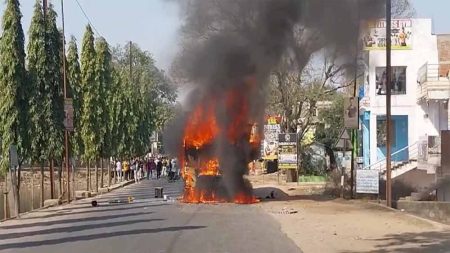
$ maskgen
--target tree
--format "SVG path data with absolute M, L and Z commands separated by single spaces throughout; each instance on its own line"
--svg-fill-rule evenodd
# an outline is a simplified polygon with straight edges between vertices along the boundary
M 111 91 L 113 85 L 112 72 L 112 58 L 109 46 L 105 39 L 102 37 L 96 41 L 96 79 L 101 96 L 99 98 L 99 110 L 101 110 L 99 126 L 101 126 L 99 130 L 101 150 L 101 185 L 103 188 L 103 159 L 109 158 L 111 155 L 111 133 L 112 129 L 110 120 L 112 99 L 114 95 Z M 108 169 L 108 176 L 110 172 Z
M 81 56 L 81 74 L 82 92 L 83 90 L 82 99 L 83 97 L 81 116 L 81 135 L 83 140 L 84 150 L 84 159 L 89 162 L 99 157 L 101 149 L 101 137 L 98 131 L 102 127 L 98 124 L 101 123 L 102 112 L 100 108 L 100 88 L 98 82 L 96 82 L 96 54 L 94 46 L 94 37 L 92 29 L 90 25 L 87 25 L 83 40 Z M 90 170 L 88 167 L 88 179 L 90 176 Z M 88 188 L 90 188 L 90 179 L 89 179 Z
M 327 155 L 330 157 L 330 164 L 333 169 L 337 166 L 336 161 L 333 150 L 334 146 L 340 137 L 341 132 L 344 127 L 343 117 L 344 113 L 344 93 L 334 93 L 329 101 L 332 102 L 330 107 L 320 111 L 318 117 L 318 121 L 319 123 L 316 128 L 315 140 L 320 143 L 324 144 Z
M 74 133 L 71 139 L 71 143 L 72 149 L 74 154 L 78 156 L 82 155 L 84 151 L 83 146 L 83 142 L 80 131 L 81 125 L 81 119 L 82 101 L 83 101 L 82 97 L 83 93 L 81 81 L 81 72 L 78 53 L 78 49 L 75 38 L 73 35 L 68 45 L 67 60 L 67 77 L 69 86 L 72 94 L 74 111 L 74 116 L 73 120 L 74 124 Z
M 63 152 L 64 141 L 63 132 L 64 127 L 63 123 L 64 119 L 64 101 L 62 79 L 62 71 L 61 66 L 62 60 L 62 37 L 56 25 L 56 19 L 57 15 L 52 4 L 48 6 L 46 21 L 46 48 L 47 54 L 46 77 L 45 79 L 49 89 L 49 93 L 46 94 L 50 103 L 50 117 L 48 121 L 47 130 L 49 133 L 49 143 L 48 150 L 49 154 L 50 172 L 51 198 L 54 196 L 53 168 L 53 164 L 55 157 L 60 157 Z
M 15 189 L 13 193 L 15 198 L 17 215 L 19 215 L 20 209 L 20 198 L 19 194 L 21 165 L 28 157 L 29 152 L 30 138 L 28 134 L 28 95 L 29 87 L 26 79 L 24 37 L 21 21 L 20 5 L 18 0 L 8 0 L 2 22 L 2 35 L 0 41 L 0 91 L 0 102 L 0 136 L 1 150 L 0 173 L 4 173 L 8 171 L 9 167 L 9 149 L 10 145 L 17 145 L 18 155 L 20 160 L 18 169 L 17 178 L 15 173 L 11 173 L 11 182 Z
M 121 85 L 123 90 L 122 99 L 125 103 L 115 100 L 115 114 L 120 115 L 117 120 L 127 122 L 121 136 L 122 140 L 118 145 L 119 154 L 120 153 L 130 156 L 143 154 L 149 150 L 149 139 L 153 131 L 160 130 L 171 115 L 171 109 L 176 97 L 175 89 L 163 72 L 157 68 L 151 55 L 147 52 L 140 49 L 138 45 L 132 44 L 130 53 L 130 47 L 118 47 L 113 50 L 114 62 L 116 68 L 119 73 Z M 132 73 L 130 76 L 130 59 L 132 67 Z
M 411 0 L 393 0 L 392 2 L 392 6 L 391 10 L 393 18 L 411 18 L 415 16 L 416 16 L 416 11 L 412 4 Z
M 31 141 L 32 161 L 40 164 L 41 172 L 41 205 L 43 205 L 44 199 L 44 164 L 49 155 L 49 146 L 50 134 L 48 130 L 48 125 L 51 120 L 52 113 L 51 110 L 52 106 L 51 97 L 52 92 L 47 79 L 49 71 L 47 68 L 48 62 L 48 55 L 46 50 L 47 46 L 46 41 L 46 25 L 41 4 L 39 0 L 37 0 L 34 7 L 34 11 L 29 30 L 29 40 L 27 48 L 27 55 L 28 69 L 31 87 L 29 91 L 30 95 L 30 109 Z

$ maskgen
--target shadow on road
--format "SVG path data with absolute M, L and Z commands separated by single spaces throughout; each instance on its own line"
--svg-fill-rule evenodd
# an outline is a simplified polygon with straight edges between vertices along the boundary
M 150 205 L 141 203 L 130 203 L 132 204 L 110 205 L 104 206 L 100 205 L 96 207 L 90 207 L 92 210 L 87 211 L 75 212 L 68 210 L 64 209 L 57 213 L 53 213 L 46 215 L 33 217 L 29 217 L 21 218 L 21 220 L 43 219 L 63 216 L 70 215 L 75 215 L 86 214 L 102 212 L 107 212 L 122 211 L 135 209 L 147 207 L 154 207 L 168 205 L 166 204 L 154 204 Z
M 173 232 L 187 230 L 195 230 L 199 229 L 206 228 L 206 226 L 178 226 L 174 227 L 170 227 L 149 229 L 142 229 L 123 231 L 119 231 L 107 233 L 95 234 L 78 236 L 53 239 L 37 241 L 31 241 L 14 243 L 0 244 L 0 250 L 19 248 L 38 247 L 36 246 L 52 245 L 61 244 L 69 242 L 86 241 L 115 237 L 120 236 L 124 236 L 144 234 L 148 234 L 164 232 Z M 126 221 L 127 224 L 131 221 Z M 98 227 L 98 224 L 94 225 Z M 139 221 L 142 222 L 147 222 L 145 221 Z
M 324 201 L 328 201 L 336 199 L 336 198 L 331 196 L 320 194 L 303 194 L 292 196 L 280 189 L 275 187 L 255 187 L 254 192 L 255 196 L 264 202 L 265 201 L 277 201 L 300 200 L 305 200 Z
M 379 239 L 373 239 L 373 241 L 381 242 L 374 249 L 364 252 L 379 253 L 386 253 L 390 252 L 405 253 L 426 253 L 445 252 L 449 252 L 450 248 L 450 231 L 441 232 L 429 232 L 413 233 L 391 234 Z M 353 252 L 347 251 L 344 253 L 357 253 Z M 356 251 L 359 253 L 362 251 Z
M 43 227 L 47 226 L 76 223 L 78 222 L 101 221 L 106 221 L 112 219 L 121 218 L 125 217 L 123 213 L 122 214 L 106 215 L 89 217 L 81 218 L 76 218 L 60 220 L 54 220 L 39 222 L 35 222 L 27 224 L 21 224 L 5 226 L 0 227 L 0 231 L 6 229 L 14 229 L 29 228 L 39 226 L 43 226 Z M 126 216 L 127 218 L 142 215 L 151 214 L 154 212 L 136 212 L 134 213 L 127 213 Z M 3 236 L 9 236 L 16 233 L 10 233 L 6 235 L 0 235 L 0 239 L 8 239 Z M 18 237 L 26 236 L 27 232 L 23 233 L 17 233 L 17 238 Z M 14 238 L 13 236 L 8 238 Z
M 122 221 L 104 223 L 100 224 L 94 223 L 95 224 L 90 224 L 75 226 L 64 227 L 47 229 L 34 231 L 23 232 L 15 233 L 11 233 L 0 235 L 0 239 L 11 239 L 23 237 L 41 235 L 59 233 L 67 233 L 76 232 L 93 229 L 104 228 L 108 228 L 118 226 L 129 225 L 146 222 L 161 221 L 165 219 L 146 219 L 132 220 L 128 220 L 128 214 L 126 219 Z

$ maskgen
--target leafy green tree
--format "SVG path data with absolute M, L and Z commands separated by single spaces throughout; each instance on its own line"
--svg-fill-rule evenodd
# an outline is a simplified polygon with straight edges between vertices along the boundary
M 113 93 L 110 110 L 111 130 L 110 148 L 112 156 L 119 158 L 125 158 L 125 150 L 126 148 L 124 144 L 125 140 L 126 117 L 127 111 L 127 107 L 126 96 L 124 88 L 125 83 L 121 75 L 118 70 L 113 69 L 113 83 L 111 91 L 111 95 Z
M 99 110 L 101 110 L 99 121 L 99 130 L 101 150 L 100 149 L 101 155 L 101 185 L 103 188 L 103 167 L 103 159 L 106 159 L 110 157 L 112 152 L 111 147 L 111 119 L 110 121 L 112 99 L 113 95 L 111 91 L 113 85 L 112 68 L 112 57 L 109 46 L 105 39 L 102 37 L 96 40 L 96 81 L 101 95 L 99 97 Z
M 322 143 L 325 147 L 326 152 L 330 159 L 330 164 L 332 168 L 337 166 L 335 156 L 333 150 L 334 146 L 338 140 L 340 136 L 342 129 L 344 129 L 343 114 L 344 116 L 344 94 L 340 93 L 334 93 L 332 97 L 328 100 L 332 102 L 330 107 L 320 111 L 318 115 L 320 124 L 317 124 L 316 130 L 315 141 Z
M 62 77 L 62 70 L 61 66 L 62 60 L 62 38 L 56 24 L 56 19 L 57 15 L 52 4 L 49 4 L 47 11 L 46 24 L 46 49 L 47 53 L 46 76 L 45 80 L 48 87 L 49 93 L 46 94 L 48 102 L 50 100 L 50 117 L 47 123 L 47 130 L 49 133 L 49 145 L 48 147 L 50 167 L 51 193 L 52 199 L 54 194 L 53 187 L 53 162 L 56 157 L 60 158 L 63 151 L 64 138 L 63 133 L 64 127 L 63 123 L 64 119 L 64 101 Z
M 1 152 L 0 169 L 0 173 L 5 173 L 9 167 L 9 145 L 16 145 L 18 149 L 19 162 L 18 177 L 13 172 L 10 178 L 15 188 L 16 213 L 19 214 L 20 207 L 19 194 L 21 164 L 28 156 L 30 136 L 28 134 L 28 95 L 29 87 L 26 79 L 24 37 L 21 21 L 20 5 L 18 0 L 7 0 L 2 22 L 2 35 L 0 41 L 0 134 Z
M 43 179 L 44 169 L 44 164 L 49 155 L 49 145 L 50 135 L 48 129 L 48 125 L 52 115 L 51 111 L 52 107 L 50 97 L 51 92 L 48 80 L 48 71 L 47 67 L 48 63 L 48 56 L 46 48 L 46 25 L 40 0 L 37 0 L 34 7 L 34 11 L 29 31 L 29 40 L 27 48 L 28 53 L 27 55 L 28 69 L 31 87 L 30 92 L 30 119 L 32 127 L 30 132 L 32 137 L 31 141 L 32 161 L 40 164 L 41 170 L 41 205 L 43 205 L 44 199 Z
M 138 45 L 132 44 L 130 53 L 130 46 L 118 47 L 113 50 L 114 62 L 116 67 L 120 74 L 121 85 L 123 92 L 123 100 L 126 101 L 120 109 L 124 112 L 130 112 L 122 114 L 123 119 L 126 123 L 123 133 L 122 140 L 118 145 L 119 152 L 129 155 L 139 155 L 143 154 L 149 150 L 149 139 L 153 131 L 160 130 L 171 115 L 172 106 L 176 98 L 176 92 L 174 87 L 164 73 L 155 66 L 155 63 L 150 53 L 140 49 Z M 132 66 L 132 72 L 130 75 L 130 59 Z
M 101 91 L 99 83 L 96 79 L 96 54 L 94 44 L 94 37 L 92 29 L 89 24 L 84 35 L 81 56 L 81 69 L 82 85 L 83 95 L 82 93 L 83 100 L 81 116 L 81 133 L 84 145 L 84 157 L 88 162 L 99 158 L 101 154 L 102 139 L 101 128 L 103 113 L 101 105 Z M 95 162 L 96 172 L 97 170 L 97 162 Z
M 81 137 L 81 122 L 82 98 L 83 93 L 81 79 L 81 72 L 78 53 L 78 49 L 75 38 L 73 35 L 68 45 L 67 60 L 67 77 L 69 86 L 72 94 L 74 111 L 73 119 L 74 123 L 74 132 L 73 137 L 71 141 L 72 149 L 76 156 L 82 155 L 84 151 L 83 146 L 83 141 Z

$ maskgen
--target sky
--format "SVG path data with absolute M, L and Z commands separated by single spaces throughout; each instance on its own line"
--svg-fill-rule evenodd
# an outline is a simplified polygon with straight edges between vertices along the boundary
M 450 8 L 450 0 L 411 0 L 417 13 L 418 18 L 433 18 L 434 33 L 439 34 L 450 34 L 450 14 L 449 16 Z
M 101 36 L 105 37 L 111 45 L 124 44 L 131 41 L 140 45 L 140 47 L 150 52 L 154 57 L 158 67 L 167 70 L 178 49 L 178 34 L 181 24 L 178 7 L 175 1 L 165 0 L 78 0 L 98 32 Z M 434 19 L 434 33 L 450 33 L 450 17 L 448 13 L 450 9 L 450 0 L 411 0 L 417 12 L 417 17 Z M 64 0 L 65 8 L 65 33 L 67 37 L 74 35 L 80 43 L 88 21 L 79 7 L 76 0 Z M 35 0 L 21 0 L 23 18 L 22 22 L 25 33 L 28 32 Z M 61 23 L 61 9 L 60 0 L 48 0 L 53 2 L 59 15 L 58 22 Z M 4 1 L 0 0 L 0 13 L 3 13 L 5 6 Z
M 177 35 L 180 25 L 180 21 L 178 13 L 178 7 L 174 1 L 164 0 L 78 0 L 85 12 L 100 35 L 106 38 L 110 45 L 114 46 L 118 44 L 123 44 L 132 41 L 151 53 L 155 59 L 158 67 L 167 70 L 177 50 Z M 80 47 L 84 31 L 88 21 L 79 7 L 76 0 L 64 0 L 65 32 L 67 40 L 73 35 L 77 38 L 78 43 Z M 26 38 L 30 24 L 35 0 L 20 0 L 23 18 L 22 23 Z M 61 26 L 61 4 L 60 0 L 48 0 L 55 5 L 55 9 L 59 15 L 58 20 L 59 26 Z M 2 15 L 5 7 L 4 0 L 0 0 L 0 15 Z

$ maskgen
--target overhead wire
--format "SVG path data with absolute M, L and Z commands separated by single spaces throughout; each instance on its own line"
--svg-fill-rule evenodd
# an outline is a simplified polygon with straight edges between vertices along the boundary
M 93 29 L 97 35 L 97 36 L 101 37 L 101 35 L 93 24 L 91 20 L 82 6 L 78 0 L 75 0 L 75 1 L 80 9 L 87 20 L 89 24 Z

